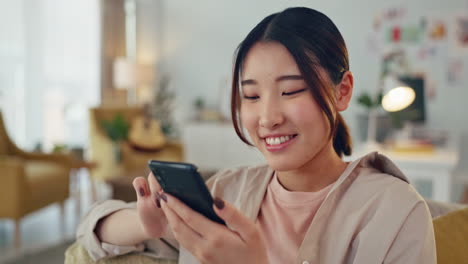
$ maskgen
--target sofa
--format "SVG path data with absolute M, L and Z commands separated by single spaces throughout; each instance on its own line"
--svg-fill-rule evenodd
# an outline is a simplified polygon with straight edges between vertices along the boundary
M 465 205 L 443 203 L 427 200 L 429 208 L 433 217 L 433 221 L 436 241 L 437 255 L 438 264 L 468 263 L 468 231 L 468 207 Z M 132 263 L 145 264 L 176 264 L 177 260 L 156 259 L 142 255 L 133 253 L 108 259 L 104 259 L 94 262 L 89 256 L 86 250 L 78 243 L 74 243 L 65 251 L 65 264 L 76 264 L 81 263 L 85 264 L 89 263 L 104 264 L 128 264 Z

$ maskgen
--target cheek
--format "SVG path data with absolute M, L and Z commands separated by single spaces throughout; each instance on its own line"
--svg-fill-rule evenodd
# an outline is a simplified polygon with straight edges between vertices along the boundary
M 244 105 L 242 107 L 241 105 L 240 115 L 242 126 L 245 128 L 251 133 L 252 130 L 256 129 L 256 125 L 257 123 L 258 117 L 255 110 L 251 109 L 252 108 Z
M 298 127 L 299 126 L 303 128 L 301 129 L 312 130 L 316 131 L 317 129 L 322 127 L 326 129 L 327 125 L 325 121 L 325 117 L 320 108 L 315 102 L 308 100 L 301 100 L 296 102 L 287 110 L 288 114 L 288 119 L 295 123 Z

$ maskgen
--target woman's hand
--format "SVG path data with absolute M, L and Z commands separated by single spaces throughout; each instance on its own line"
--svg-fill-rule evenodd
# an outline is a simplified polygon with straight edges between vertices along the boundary
M 144 177 L 138 177 L 132 182 L 137 195 L 137 210 L 139 218 L 139 221 L 146 239 L 157 238 L 167 234 L 165 233 L 167 225 L 167 219 L 160 205 L 159 198 L 159 194 L 162 190 L 152 173 L 148 175 L 147 181 Z
M 229 227 L 214 222 L 190 208 L 173 196 L 162 192 L 161 197 L 161 206 L 167 218 L 169 224 L 175 237 L 182 246 L 188 250 L 202 263 L 240 263 L 244 264 L 253 263 L 259 264 L 268 263 L 265 246 L 256 225 L 250 220 L 244 216 L 230 204 L 220 199 L 215 199 L 214 209 L 218 216 L 224 220 Z

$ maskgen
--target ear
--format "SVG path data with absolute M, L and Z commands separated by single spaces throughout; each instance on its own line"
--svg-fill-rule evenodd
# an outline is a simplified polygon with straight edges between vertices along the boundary
M 353 75 L 351 71 L 346 71 L 343 76 L 342 80 L 341 81 L 336 87 L 336 107 L 337 111 L 343 111 L 347 109 L 349 105 L 352 95 L 354 84 L 354 79 Z

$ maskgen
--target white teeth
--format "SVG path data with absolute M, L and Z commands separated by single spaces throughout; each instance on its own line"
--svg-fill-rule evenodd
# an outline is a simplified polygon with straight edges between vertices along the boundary
M 291 139 L 293 137 L 291 136 L 283 136 L 279 137 L 271 137 L 265 138 L 265 140 L 268 145 L 277 145 L 285 142 Z

